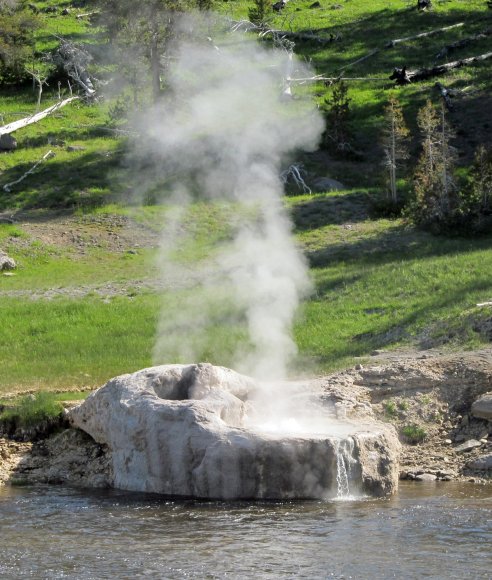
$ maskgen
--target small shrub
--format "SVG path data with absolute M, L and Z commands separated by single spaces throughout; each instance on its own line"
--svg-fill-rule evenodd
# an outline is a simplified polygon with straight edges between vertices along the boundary
M 397 407 L 395 402 L 391 400 L 384 403 L 383 405 L 386 415 L 390 417 L 394 417 L 397 413 Z
M 401 411 L 407 411 L 409 407 L 409 405 L 407 401 L 399 401 L 398 404 L 398 409 Z
M 410 424 L 403 427 L 401 433 L 403 437 L 408 443 L 412 444 L 416 444 L 424 441 L 427 436 L 427 432 L 423 428 L 419 426 L 414 424 Z

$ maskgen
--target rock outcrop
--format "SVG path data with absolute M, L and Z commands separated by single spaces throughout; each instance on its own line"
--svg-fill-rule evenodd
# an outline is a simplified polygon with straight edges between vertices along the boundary
M 11 258 L 6 254 L 0 250 L 0 271 L 3 271 L 12 270 L 16 268 L 16 263 L 13 258 Z
M 227 369 L 206 364 L 193 365 L 169 365 L 151 368 L 113 379 L 69 413 L 72 425 L 88 433 L 95 441 L 108 447 L 112 463 L 113 485 L 121 489 L 161 493 L 166 495 L 221 499 L 248 499 L 323 498 L 359 493 L 381 495 L 392 493 L 397 485 L 399 444 L 392 428 L 369 420 L 364 423 L 338 422 L 334 416 L 324 430 L 278 431 L 248 427 L 248 414 L 260 387 L 251 379 Z
M 480 397 L 473 403 L 471 408 L 471 412 L 474 417 L 485 419 L 492 421 L 492 391 L 484 394 Z

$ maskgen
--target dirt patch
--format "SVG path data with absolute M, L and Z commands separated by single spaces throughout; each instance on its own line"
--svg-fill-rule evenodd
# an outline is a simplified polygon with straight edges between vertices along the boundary
M 90 248 L 101 248 L 113 252 L 124 252 L 146 248 L 153 248 L 158 246 L 159 240 L 159 233 L 127 216 L 105 214 L 101 215 L 88 215 L 78 216 L 65 212 L 30 211 L 14 214 L 7 217 L 26 233 L 29 237 L 12 237 L 9 241 L 9 245 L 23 247 L 35 240 L 56 249 L 69 250 L 74 256 L 86 254 Z

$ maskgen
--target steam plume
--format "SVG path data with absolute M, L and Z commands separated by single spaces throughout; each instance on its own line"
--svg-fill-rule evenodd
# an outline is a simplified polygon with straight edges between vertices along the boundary
M 182 291 L 162 313 L 154 354 L 155 362 L 173 362 L 170 357 L 188 362 L 205 357 L 211 336 L 228 344 L 229 360 L 212 360 L 220 364 L 233 362 L 238 369 L 264 379 L 281 378 L 286 375 L 289 359 L 297 352 L 290 331 L 297 306 L 310 287 L 306 264 L 291 235 L 291 223 L 281 203 L 283 188 L 279 175 L 288 154 L 300 149 L 312 149 L 317 145 L 322 128 L 321 118 L 311 103 L 302 99 L 283 100 L 286 73 L 308 75 L 301 63 L 293 61 L 285 51 L 262 48 L 256 41 L 239 35 L 225 37 L 222 45 L 183 43 L 170 73 L 171 98 L 144 120 L 147 145 L 141 152 L 162 173 L 173 209 L 168 213 L 163 237 L 161 258 L 162 272 L 166 280 L 186 281 L 195 288 Z M 192 202 L 199 199 L 215 205 L 227 226 L 228 240 L 220 239 L 209 259 L 180 264 L 176 257 L 188 242 L 186 224 Z

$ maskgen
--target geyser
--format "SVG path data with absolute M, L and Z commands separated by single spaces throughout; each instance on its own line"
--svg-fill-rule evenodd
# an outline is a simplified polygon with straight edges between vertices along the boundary
M 292 225 L 282 201 L 281 171 L 292 152 L 315 149 L 323 129 L 322 119 L 311 98 L 288 98 L 292 77 L 312 76 L 305 66 L 294 58 L 291 47 L 269 50 L 243 35 L 227 35 L 224 42 L 183 42 L 175 53 L 167 75 L 168 97 L 141 119 L 138 146 L 141 186 L 145 189 L 145 176 L 150 174 L 154 196 L 156 179 L 162 183 L 162 200 L 168 205 L 160 253 L 161 273 L 168 287 L 177 282 L 182 290 L 166 300 L 174 304 L 162 311 L 154 353 L 154 361 L 184 362 L 208 358 L 229 363 L 252 378 L 210 364 L 157 366 L 111 380 L 71 413 L 72 423 L 111 449 L 115 488 L 203 498 L 238 499 L 267 499 L 345 497 L 360 493 L 383 495 L 394 491 L 397 479 L 396 458 L 398 445 L 393 433 L 380 424 L 341 423 L 306 392 L 306 386 L 283 383 L 297 348 L 291 334 L 296 308 L 311 288 L 307 265 L 292 236 Z M 193 247 L 193 228 L 188 228 L 189 210 L 198 199 L 206 207 L 222 207 L 223 232 L 201 260 L 192 253 L 182 264 L 178 258 L 183 247 Z M 185 20 L 181 28 L 185 36 L 192 27 L 194 40 L 208 36 L 211 26 Z M 210 345 L 219 328 L 226 337 L 227 359 L 217 343 Z
M 262 409 L 255 409 L 256 395 L 262 386 L 252 379 L 228 369 L 207 364 L 192 365 L 165 365 L 114 378 L 69 413 L 73 425 L 85 431 L 97 441 L 109 447 L 113 469 L 113 481 L 116 488 L 178 496 L 217 499 L 275 499 L 346 498 L 362 494 L 383 495 L 392 493 L 396 488 L 398 475 L 397 462 L 399 445 L 393 430 L 377 423 L 358 424 L 349 422 L 340 423 L 315 403 L 314 396 L 304 401 L 313 413 L 313 429 L 292 427 L 287 423 L 276 429 L 250 421 L 255 412 L 261 417 Z M 326 422 L 317 422 L 321 413 L 326 413 Z

